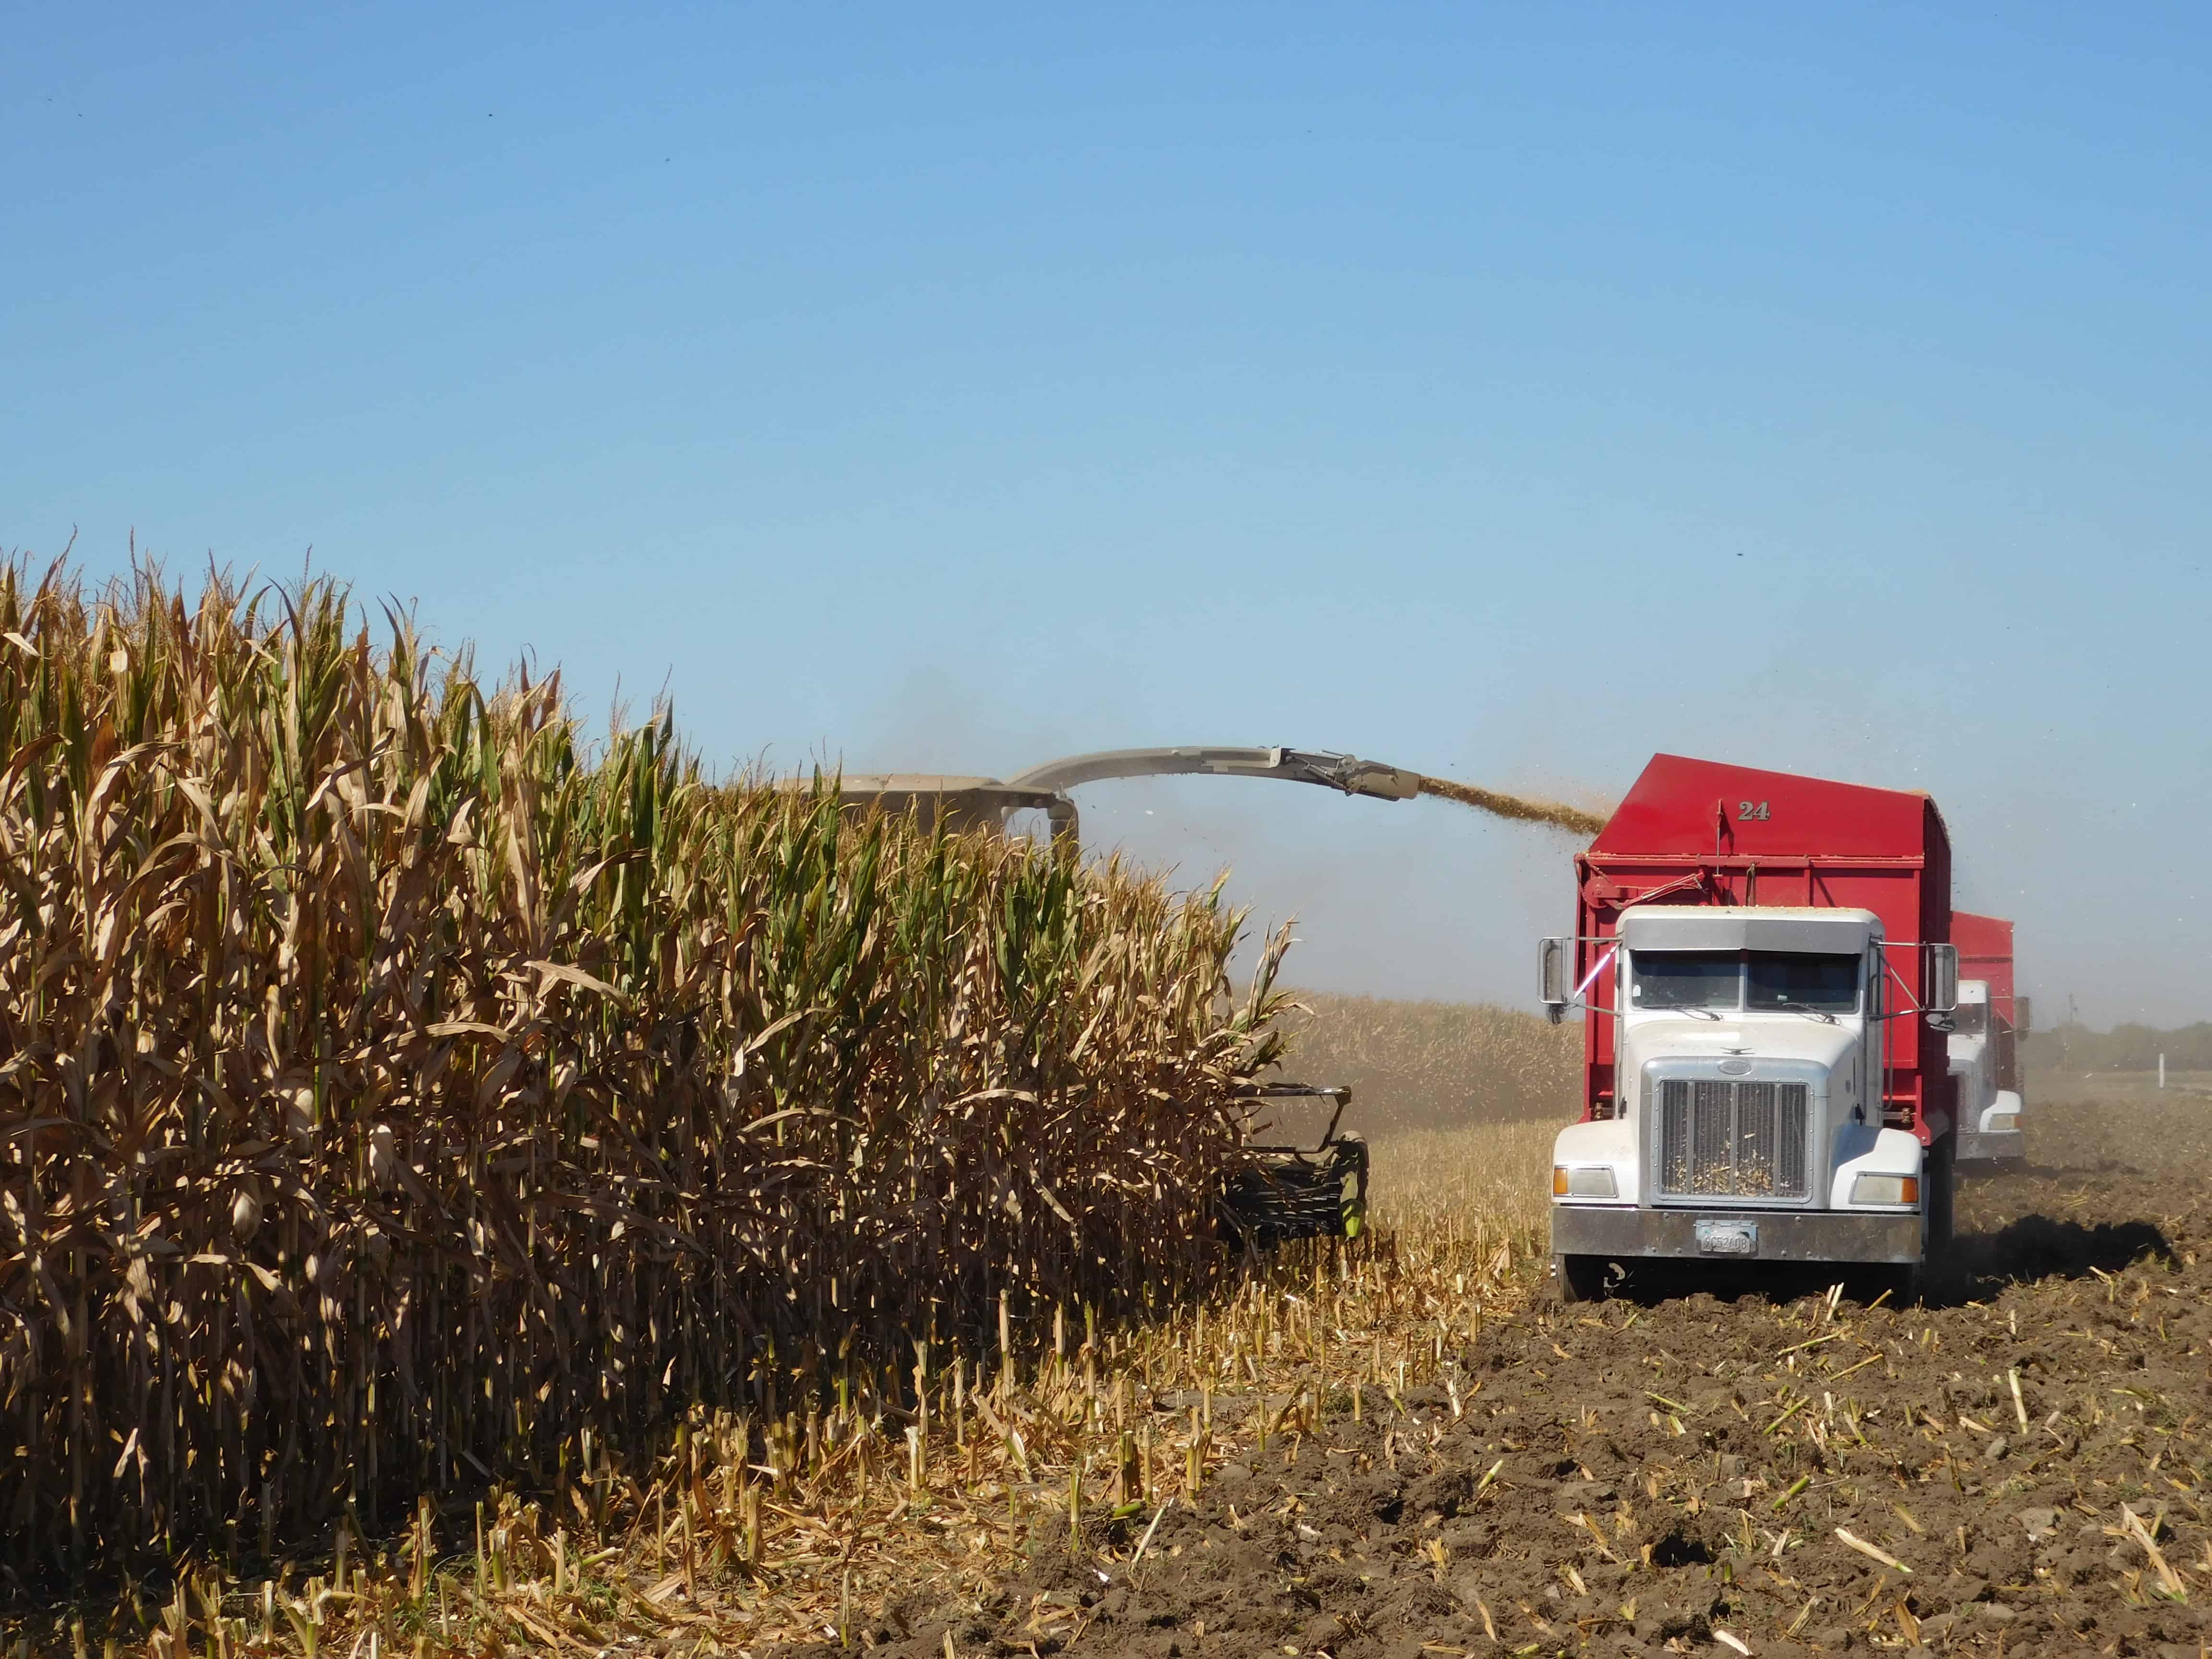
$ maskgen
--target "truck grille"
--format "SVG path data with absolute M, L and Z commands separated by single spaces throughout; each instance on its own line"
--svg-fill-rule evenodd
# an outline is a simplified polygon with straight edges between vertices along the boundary
M 1802 1199 L 1808 1195 L 1807 1154 L 1808 1090 L 1805 1084 L 1747 1081 L 1665 1079 L 1660 1085 L 1661 1133 L 1660 1190 L 1668 1195 L 1733 1198 Z

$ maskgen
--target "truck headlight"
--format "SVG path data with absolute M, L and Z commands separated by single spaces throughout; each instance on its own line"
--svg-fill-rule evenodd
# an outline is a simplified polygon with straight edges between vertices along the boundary
M 1612 1199 L 1617 1197 L 1618 1190 L 1613 1170 L 1606 1167 L 1586 1167 L 1554 1166 L 1553 1194 L 1556 1197 L 1579 1197 Z
M 1863 1173 L 1855 1176 L 1851 1200 L 1854 1205 L 1895 1206 L 1917 1204 L 1919 1199 L 1917 1177 L 1911 1176 L 1883 1175 Z
M 2017 1128 L 2018 1115 L 2010 1113 L 1991 1114 L 1987 1122 L 1990 1132 L 2010 1132 Z

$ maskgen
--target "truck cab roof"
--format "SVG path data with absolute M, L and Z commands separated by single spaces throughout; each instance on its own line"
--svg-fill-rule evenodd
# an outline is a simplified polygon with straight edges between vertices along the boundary
M 1629 951 L 1681 951 L 1749 950 L 1819 954 L 1855 954 L 1883 934 L 1881 919 L 1870 910 L 1844 907 L 1632 906 L 1620 915 L 1618 935 Z

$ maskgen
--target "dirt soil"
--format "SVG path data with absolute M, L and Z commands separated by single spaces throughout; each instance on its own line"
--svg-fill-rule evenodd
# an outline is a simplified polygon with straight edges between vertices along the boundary
M 2203 1468 L 2212 1419 L 2212 1115 L 2202 1102 L 2039 1107 L 2032 1166 L 1962 1183 L 1958 1247 L 1924 1305 L 1899 1309 L 1808 1285 L 1759 1294 L 1679 1283 L 1601 1304 L 1559 1309 L 1541 1300 L 1480 1330 L 1447 1386 L 1364 1395 L 1358 1423 L 1340 1394 L 1322 1427 L 1213 1471 L 1198 1498 L 1171 1503 L 1133 1562 L 1150 1510 L 1123 1520 L 1088 1511 L 1081 1553 L 1071 1554 L 1065 1513 L 1040 1521 L 1026 1576 L 980 1601 L 954 1603 L 922 1584 L 854 1638 L 906 1659 L 974 1654 L 1404 1656 L 1577 1651 L 1787 1653 L 1892 1650 L 2196 1655 L 2212 1639 L 2212 1547 Z

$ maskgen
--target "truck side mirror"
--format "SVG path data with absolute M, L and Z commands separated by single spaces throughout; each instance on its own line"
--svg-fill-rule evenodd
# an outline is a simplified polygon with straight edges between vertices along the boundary
M 1551 1024 L 1562 1024 L 1571 1000 L 1571 939 L 1553 937 L 1540 939 L 1540 999 L 1546 1006 Z
M 2032 1010 L 2031 999 L 2024 994 L 2014 997 L 2014 1025 L 2016 1035 L 2022 1036 L 2028 1035 L 2032 1030 Z
M 1923 992 L 1921 1000 L 1924 1012 L 1931 1015 L 1951 1016 L 1958 1006 L 1959 971 L 1957 946 L 1948 944 L 1933 944 L 1927 946 Z

